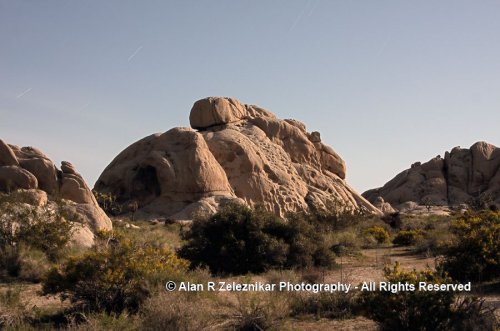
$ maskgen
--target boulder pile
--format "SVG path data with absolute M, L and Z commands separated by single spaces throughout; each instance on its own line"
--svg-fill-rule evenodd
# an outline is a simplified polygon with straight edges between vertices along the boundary
M 456 207 L 462 205 L 469 205 L 480 199 L 486 205 L 500 207 L 500 148 L 485 142 L 477 142 L 468 149 L 457 147 L 445 153 L 444 158 L 438 156 L 425 163 L 416 162 L 408 169 L 400 173 L 382 187 L 364 192 L 363 196 L 373 203 L 379 203 L 381 199 L 399 209 L 407 209 L 408 204 Z
M 0 193 L 5 194 L 22 191 L 25 202 L 34 207 L 42 207 L 48 204 L 55 205 L 57 201 L 61 200 L 70 213 L 77 216 L 78 225 L 74 234 L 73 242 L 85 246 L 92 246 L 95 233 L 100 230 L 112 230 L 112 222 L 99 206 L 90 189 L 71 163 L 63 161 L 59 170 L 49 158 L 38 149 L 31 147 L 21 147 L 7 144 L 0 139 Z
M 330 201 L 335 200 L 353 208 L 361 208 L 374 214 L 381 212 L 345 183 L 346 165 L 340 156 L 330 147 L 323 143 L 318 132 L 308 133 L 304 124 L 295 120 L 281 120 L 270 112 L 257 106 L 241 104 L 237 99 L 218 97 L 208 97 L 194 103 L 189 117 L 191 128 L 174 128 L 166 132 L 150 135 L 132 144 L 118 155 L 105 169 L 95 184 L 95 191 L 113 196 L 122 204 L 137 203 L 139 213 L 146 218 L 162 217 L 173 220 L 189 220 L 198 212 L 214 213 L 220 205 L 234 201 L 254 206 L 258 204 L 282 216 L 289 212 L 307 210 L 310 206 L 323 207 Z

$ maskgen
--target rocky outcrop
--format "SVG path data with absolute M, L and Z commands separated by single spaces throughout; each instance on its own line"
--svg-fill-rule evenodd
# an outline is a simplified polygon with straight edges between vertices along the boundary
M 288 212 L 304 210 L 312 204 L 321 208 L 329 201 L 338 200 L 353 208 L 362 208 L 373 213 L 381 213 L 346 184 L 346 164 L 333 149 L 322 143 L 319 132 L 308 133 L 304 124 L 295 120 L 281 120 L 268 111 L 256 106 L 241 104 L 237 99 L 210 97 L 195 102 L 189 117 L 192 128 L 175 128 L 161 134 L 154 134 L 138 141 L 121 152 L 106 168 L 96 182 L 95 190 L 115 196 L 118 202 L 126 205 L 135 201 L 144 217 L 165 217 L 177 220 L 189 219 L 199 212 L 213 213 L 219 205 L 232 201 L 237 201 L 253 206 L 259 204 L 281 216 Z
M 20 147 L 13 145 L 9 145 L 0 140 L 0 192 L 8 193 L 22 190 L 24 202 L 32 206 L 39 207 L 49 204 L 55 204 L 55 200 L 62 199 L 70 214 L 79 219 L 74 222 L 79 222 L 78 229 L 75 233 L 74 242 L 88 246 L 92 244 L 94 238 L 89 234 L 101 230 L 111 230 L 112 226 L 111 221 L 99 206 L 90 189 L 71 163 L 63 161 L 61 165 L 61 170 L 58 170 L 52 161 L 38 149 L 31 147 Z
M 377 208 L 385 215 L 389 215 L 396 212 L 396 210 L 392 207 L 390 203 L 385 202 L 383 198 L 379 196 L 373 201 L 373 205 Z
M 486 199 L 488 204 L 495 204 L 500 207 L 500 149 L 491 144 L 484 142 L 477 142 L 468 149 L 457 147 L 453 148 L 450 152 L 446 152 L 444 158 L 438 156 L 423 164 L 419 162 L 415 163 L 408 169 L 402 172 L 382 187 L 367 191 L 362 195 L 373 203 L 380 197 L 394 206 L 402 205 L 407 202 L 414 202 L 421 205 L 438 206 L 457 206 L 469 203 L 475 199 Z

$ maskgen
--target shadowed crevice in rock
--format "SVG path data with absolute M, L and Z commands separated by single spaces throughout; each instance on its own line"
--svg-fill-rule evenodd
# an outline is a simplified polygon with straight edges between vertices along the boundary
M 136 168 L 136 173 L 132 181 L 132 189 L 130 199 L 134 199 L 138 200 L 141 206 L 151 201 L 155 198 L 161 195 L 161 187 L 158 178 L 157 173 L 155 168 L 149 165 L 144 166 Z

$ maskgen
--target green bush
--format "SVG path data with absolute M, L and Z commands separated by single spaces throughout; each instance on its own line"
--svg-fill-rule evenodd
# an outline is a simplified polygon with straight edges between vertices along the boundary
M 7 280 L 14 278 L 35 282 L 39 281 L 47 266 L 61 257 L 65 252 L 73 231 L 73 223 L 69 220 L 75 220 L 74 216 L 67 213 L 61 204 L 48 205 L 41 207 L 35 207 L 23 204 L 23 191 L 16 192 L 0 197 L 0 279 Z
M 334 253 L 338 256 L 354 256 L 360 253 L 363 241 L 358 232 L 354 229 L 345 229 L 338 232 L 334 232 L 331 236 L 332 240 L 332 249 Z
M 446 271 L 456 280 L 467 281 L 484 281 L 500 277 L 500 212 L 486 211 L 478 213 L 468 213 L 453 222 L 451 227 L 451 231 L 455 236 L 454 240 L 445 251 L 444 258 L 440 266 Z
M 429 270 L 421 271 L 403 271 L 397 262 L 393 268 L 386 267 L 384 271 L 386 280 L 393 284 L 400 283 L 414 284 L 416 291 L 399 291 L 395 293 L 384 291 L 364 292 L 362 296 L 362 306 L 368 317 L 380 323 L 383 330 L 494 330 L 495 319 L 491 312 L 483 308 L 480 300 L 474 299 L 456 300 L 456 292 L 448 291 L 418 291 L 418 282 L 425 282 L 435 284 L 444 284 L 451 283 L 451 279 L 443 276 L 438 272 Z M 474 320 L 476 325 L 469 329 L 467 325 L 469 320 Z M 479 328 L 482 324 L 486 328 Z
M 118 202 L 116 196 L 110 193 L 105 193 L 99 192 L 93 189 L 92 192 L 101 209 L 106 212 L 106 214 L 115 216 L 127 211 L 124 205 Z
M 418 240 L 419 240 L 424 237 L 425 232 L 423 230 L 419 229 L 413 229 L 411 230 L 402 230 L 397 233 L 393 240 L 393 244 L 395 245 L 402 246 L 407 246 L 416 244 Z
M 437 256 L 443 254 L 452 241 L 454 235 L 447 228 L 443 229 L 439 228 L 435 228 L 425 232 L 425 236 L 417 238 L 415 244 L 417 253 L 423 253 L 429 256 Z
M 24 281 L 35 282 L 35 283 L 40 282 L 44 274 L 48 270 L 50 263 L 45 254 L 39 250 L 33 249 L 28 246 L 21 245 L 12 247 L 8 246 L 0 250 L 0 279 L 7 280 L 15 279 Z
M 204 265 L 208 266 L 213 273 L 236 274 L 244 274 L 249 272 L 258 273 L 264 272 L 272 268 L 287 268 L 317 266 L 332 266 L 335 258 L 326 243 L 324 235 L 316 229 L 314 225 L 301 215 L 292 215 L 287 222 L 260 208 L 253 210 L 245 206 L 237 204 L 229 204 L 208 219 L 199 219 L 194 221 L 190 229 L 182 236 L 187 242 L 179 251 L 180 256 L 191 261 L 193 267 Z
M 16 203 L 4 202 L 0 204 L 0 248 L 17 246 L 22 243 L 31 247 L 45 252 L 49 258 L 53 259 L 57 258 L 60 253 L 70 240 L 73 229 L 71 221 L 76 216 L 72 215 L 68 215 L 62 205 L 47 206 L 37 208 L 29 206 L 23 206 Z
M 88 310 L 120 313 L 126 310 L 130 312 L 138 311 L 140 305 L 152 292 L 158 285 L 174 274 L 184 272 L 187 267 L 187 261 L 180 259 L 168 247 L 159 247 L 145 244 L 137 246 L 133 240 L 110 234 L 100 234 L 100 240 L 93 249 L 80 256 L 70 258 L 60 266 L 51 270 L 43 282 L 43 294 L 61 294 L 63 299 L 69 298 L 73 303 L 83 303 Z
M 364 234 L 367 236 L 373 237 L 378 244 L 381 244 L 388 243 L 390 238 L 390 234 L 389 233 L 384 227 L 380 226 L 373 226 L 365 230 Z

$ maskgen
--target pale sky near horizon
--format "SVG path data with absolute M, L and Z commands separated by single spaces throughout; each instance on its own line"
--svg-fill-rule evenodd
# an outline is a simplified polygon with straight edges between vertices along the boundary
M 62 160 L 70 160 L 92 186 L 101 172 L 120 151 L 142 137 L 178 126 L 189 126 L 189 111 L 194 101 L 207 96 L 228 96 L 268 109 L 281 118 L 294 118 L 305 123 L 308 130 L 321 132 L 322 140 L 334 148 L 347 162 L 347 182 L 360 192 L 380 186 L 416 161 L 425 161 L 456 146 L 468 147 L 480 139 L 500 146 L 500 1 L 425 0 L 403 1 L 278 0 L 272 1 L 75 1 L 0 0 L 0 138 L 11 144 L 36 146 L 58 163 Z

